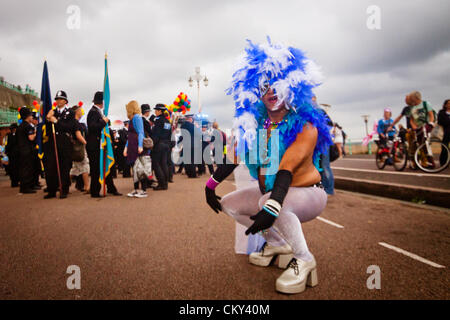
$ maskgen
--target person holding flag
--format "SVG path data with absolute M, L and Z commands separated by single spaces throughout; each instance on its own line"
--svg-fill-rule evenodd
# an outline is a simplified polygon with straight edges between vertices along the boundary
M 101 198 L 100 194 L 101 186 L 100 181 L 103 181 L 103 174 L 102 170 L 103 168 L 101 148 L 101 144 L 100 144 L 104 130 L 107 127 L 109 120 L 103 113 L 104 103 L 104 96 L 103 92 L 99 91 L 94 94 L 93 105 L 88 113 L 87 120 L 88 131 L 87 136 L 87 145 L 86 147 L 88 155 L 91 175 L 90 189 L 92 198 Z M 109 194 L 117 196 L 122 196 L 117 190 L 114 184 L 112 176 L 108 174 L 104 180 Z
M 47 188 L 48 194 L 43 198 L 48 199 L 56 197 L 56 193 L 59 184 L 60 198 L 62 199 L 67 198 L 71 182 L 70 179 L 70 170 L 72 166 L 72 146 L 71 137 L 73 133 L 72 119 L 73 117 L 67 105 L 68 101 L 67 95 L 65 91 L 59 90 L 55 97 L 55 101 L 56 107 L 48 112 L 46 118 L 47 122 L 46 127 L 51 131 L 47 134 L 49 138 L 46 159 L 46 168 L 45 172 L 47 177 Z

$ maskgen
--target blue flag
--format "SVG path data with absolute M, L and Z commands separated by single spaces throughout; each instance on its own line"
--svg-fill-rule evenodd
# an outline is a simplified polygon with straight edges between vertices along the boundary
M 47 143 L 48 139 L 47 131 L 45 125 L 45 121 L 47 114 L 52 108 L 52 100 L 51 96 L 49 80 L 47 63 L 45 60 L 44 64 L 41 89 L 41 94 L 40 98 L 42 102 L 40 112 L 40 119 L 39 123 L 37 127 L 37 142 L 39 150 L 38 154 L 40 159 L 42 159 L 44 155 L 43 147 L 43 143 Z
M 112 144 L 112 140 L 110 135 L 109 126 L 107 123 L 101 133 L 100 156 L 100 176 L 99 180 L 102 185 L 105 179 L 110 173 L 115 161 L 114 156 Z M 107 62 L 107 58 L 105 55 L 105 65 L 104 88 L 104 116 L 107 117 L 109 109 L 110 97 L 109 80 Z

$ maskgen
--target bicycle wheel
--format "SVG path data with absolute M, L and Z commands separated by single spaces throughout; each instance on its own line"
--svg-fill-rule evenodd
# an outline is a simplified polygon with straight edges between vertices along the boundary
M 424 143 L 418 147 L 416 151 L 414 156 L 414 160 L 417 166 L 423 171 L 429 173 L 437 173 L 442 171 L 446 169 L 449 164 L 450 160 L 450 153 L 448 147 L 439 141 L 435 141 L 431 140 L 428 144 Z M 442 154 L 443 159 L 447 159 L 441 165 L 440 161 L 441 155 Z
M 378 147 L 376 154 L 376 165 L 378 169 L 383 170 L 386 165 L 386 159 L 388 158 L 388 154 L 384 153 L 386 152 L 381 152 L 381 151 Z
M 402 171 L 405 169 L 408 160 L 407 151 L 406 145 L 403 143 L 399 143 L 395 151 L 394 156 L 394 162 L 393 164 L 396 171 Z

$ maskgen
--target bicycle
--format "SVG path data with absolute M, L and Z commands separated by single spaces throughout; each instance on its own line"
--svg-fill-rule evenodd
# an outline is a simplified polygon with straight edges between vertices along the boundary
M 431 132 L 430 134 L 424 125 L 421 130 L 424 138 L 424 142 L 420 144 L 417 138 L 417 134 L 414 142 L 417 147 L 413 159 L 416 166 L 421 170 L 427 173 L 436 173 L 440 172 L 444 170 L 449 166 L 450 160 L 450 153 L 448 147 L 438 139 L 431 136 Z M 445 163 L 441 164 L 440 161 L 442 151 L 447 156 L 442 158 L 446 159 Z
M 382 144 L 380 140 L 375 141 L 378 147 L 376 154 L 376 165 L 379 170 L 383 170 L 386 165 L 393 165 L 396 171 L 403 171 L 407 164 L 408 158 L 407 151 L 407 147 L 404 141 L 395 133 L 393 140 L 387 140 L 386 145 Z

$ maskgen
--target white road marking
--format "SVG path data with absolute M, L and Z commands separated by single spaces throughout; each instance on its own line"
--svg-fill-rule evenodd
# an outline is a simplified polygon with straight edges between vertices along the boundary
M 332 169 L 339 170 L 349 171 L 364 172 L 373 173 L 390 174 L 405 175 L 421 177 L 428 177 L 449 178 L 450 180 L 450 175 L 441 174 L 437 174 L 417 173 L 406 172 L 386 171 L 381 170 L 365 169 L 359 169 L 340 167 L 331 167 Z
M 329 220 L 325 219 L 321 217 L 317 217 L 317 219 L 323 222 L 331 225 L 338 228 L 342 229 L 345 227 L 341 225 L 340 225 Z
M 394 246 L 388 244 L 383 242 L 379 242 L 379 246 L 380 245 L 387 248 L 407 256 L 411 258 L 421 262 L 429 265 L 436 268 L 445 268 L 447 267 L 438 264 L 414 254 Z

